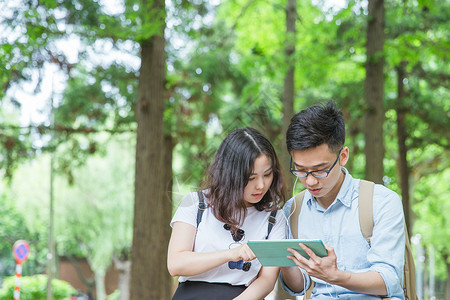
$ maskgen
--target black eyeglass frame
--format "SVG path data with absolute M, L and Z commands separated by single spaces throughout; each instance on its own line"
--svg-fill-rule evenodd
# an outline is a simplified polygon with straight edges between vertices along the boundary
M 342 153 L 343 148 L 341 148 L 335 161 L 331 167 L 327 170 L 311 171 L 302 171 L 296 170 L 292 168 L 292 155 L 290 158 L 290 172 L 295 176 L 299 178 L 305 178 L 309 175 L 311 175 L 316 178 L 324 178 L 328 177 L 329 174 L 337 163 L 340 157 L 341 151 Z M 305 176 L 300 176 L 299 173 L 303 175 Z

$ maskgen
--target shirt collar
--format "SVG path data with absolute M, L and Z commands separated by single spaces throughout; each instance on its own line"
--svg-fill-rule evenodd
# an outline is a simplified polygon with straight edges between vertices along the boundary
M 352 177 L 349 173 L 347 169 L 344 167 L 342 167 L 342 171 L 343 171 L 345 175 L 344 180 L 336 198 L 338 200 L 344 205 L 349 208 L 353 199 L 352 194 L 353 196 L 352 183 Z

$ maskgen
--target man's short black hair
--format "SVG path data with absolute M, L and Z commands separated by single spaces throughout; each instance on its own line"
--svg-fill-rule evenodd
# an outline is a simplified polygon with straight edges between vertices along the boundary
M 330 100 L 326 104 L 322 103 L 313 105 L 301 111 L 292 117 L 290 124 L 286 133 L 286 140 L 287 148 L 290 154 L 294 150 L 304 150 L 322 145 L 323 144 L 327 144 L 330 150 L 337 153 L 344 145 L 345 141 L 345 123 L 342 111 L 339 109 L 334 101 Z

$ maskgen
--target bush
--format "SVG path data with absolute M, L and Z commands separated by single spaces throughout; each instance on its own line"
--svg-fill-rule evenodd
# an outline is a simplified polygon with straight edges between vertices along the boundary
M 114 292 L 107 297 L 107 300 L 119 300 L 120 295 L 120 291 L 119 290 L 115 290 Z
M 36 275 L 34 276 L 24 276 L 21 278 L 20 289 L 20 300 L 47 300 L 47 275 Z M 62 300 L 71 296 L 71 295 L 76 293 L 76 290 L 68 283 L 64 281 L 56 279 L 53 279 L 52 283 L 53 295 L 54 300 Z M 15 276 L 11 276 L 6 278 L 3 283 L 2 287 L 0 290 L 0 300 L 9 300 L 13 299 L 13 294 L 15 286 Z

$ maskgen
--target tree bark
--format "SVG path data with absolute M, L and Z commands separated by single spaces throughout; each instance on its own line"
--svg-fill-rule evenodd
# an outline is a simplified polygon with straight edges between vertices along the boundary
M 119 300 L 129 300 L 130 296 L 129 294 L 130 288 L 130 283 L 131 261 L 129 260 L 123 260 L 123 261 L 116 257 L 113 257 L 113 259 L 115 267 L 119 272 L 118 284 L 118 288 L 120 293 Z
M 282 167 L 282 171 L 286 184 L 288 195 L 291 193 L 293 184 L 293 177 L 290 173 L 290 155 L 287 151 L 286 146 L 286 132 L 293 114 L 294 110 L 295 73 L 295 63 L 294 56 L 295 52 L 296 34 L 297 4 L 297 0 L 288 0 L 286 8 L 286 33 L 285 48 L 286 64 L 287 70 L 284 78 L 284 82 L 282 100 L 282 113 L 281 140 L 279 154 L 280 163 Z M 277 300 L 294 299 L 287 292 L 283 290 L 279 279 L 276 288 L 277 291 L 276 296 Z
M 366 161 L 365 178 L 378 183 L 383 183 L 383 160 L 384 154 L 383 133 L 384 111 L 383 101 L 384 81 L 383 64 L 384 66 L 384 54 L 383 50 L 384 44 L 384 0 L 369 0 L 367 39 L 367 53 L 365 87 L 365 127 L 364 131 L 365 137 L 365 151 Z
M 96 300 L 106 300 L 105 281 L 105 275 L 106 271 L 104 270 L 100 271 L 97 271 L 93 274 L 95 274 L 96 294 Z
M 173 137 L 169 134 L 164 136 L 164 147 L 165 151 L 164 156 L 164 166 L 163 170 L 164 178 L 164 192 L 165 190 L 164 200 L 169 203 L 163 207 L 166 209 L 170 208 L 170 210 L 165 212 L 165 215 L 168 215 L 170 219 L 172 212 L 172 202 L 173 180 L 173 172 L 172 168 L 173 156 L 173 150 L 176 144 Z M 170 226 L 165 226 L 166 234 L 170 235 L 171 231 L 170 230 Z
M 445 259 L 447 272 L 447 276 L 445 286 L 445 295 L 444 299 L 450 299 L 450 263 L 448 263 L 448 255 L 445 255 Z
M 95 282 L 95 275 L 94 278 L 86 278 L 84 275 L 78 262 L 72 255 L 68 255 L 70 256 L 67 256 L 71 264 L 75 269 L 79 280 L 84 284 L 86 285 L 87 289 L 87 294 L 91 296 L 94 292 Z M 90 264 L 89 267 L 91 267 Z
M 292 190 L 292 176 L 289 171 L 290 154 L 287 152 L 286 145 L 286 132 L 294 111 L 294 97 L 295 83 L 294 85 L 295 65 L 294 60 L 296 36 L 297 0 L 288 0 L 286 11 L 286 33 L 285 48 L 286 64 L 287 70 L 284 78 L 284 82 L 282 98 L 282 113 L 281 140 L 279 154 L 280 162 L 282 166 L 283 174 L 286 184 L 288 192 Z
M 398 92 L 396 109 L 397 117 L 397 133 L 399 157 L 398 165 L 403 207 L 405 216 L 405 220 L 408 232 L 411 232 L 410 208 L 409 183 L 409 169 L 407 159 L 407 149 L 406 142 L 407 136 L 405 120 L 407 110 L 404 102 L 405 92 L 403 81 L 405 77 L 405 64 L 403 61 L 397 68 L 397 82 Z
M 165 190 L 163 170 L 168 166 L 164 166 L 164 125 L 163 121 L 165 88 L 165 63 L 164 16 L 165 4 L 163 0 L 153 0 L 150 10 L 160 11 L 161 27 L 158 34 L 152 36 L 147 40 L 141 42 L 141 65 L 138 85 L 136 114 L 138 126 L 137 130 L 134 219 L 132 253 L 131 258 L 132 262 L 131 271 L 130 299 L 134 300 L 149 299 L 171 299 L 170 288 L 171 280 L 166 267 L 167 248 L 169 237 L 166 233 L 170 217 L 171 205 L 169 201 L 165 201 Z

